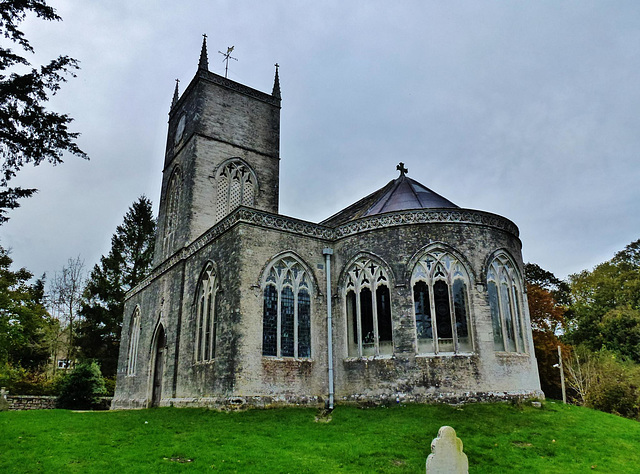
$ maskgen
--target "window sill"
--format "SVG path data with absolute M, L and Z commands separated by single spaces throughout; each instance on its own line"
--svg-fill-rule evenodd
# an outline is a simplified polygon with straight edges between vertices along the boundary
M 360 357 L 358 356 L 351 356 L 344 359 L 345 362 L 365 361 L 382 360 L 387 360 L 396 359 L 395 354 L 383 354 L 385 355 L 365 356 Z
M 416 356 L 418 358 L 444 358 L 463 357 L 467 358 L 477 355 L 473 352 L 462 352 L 458 353 L 450 352 L 441 352 L 437 354 L 433 353 L 417 353 Z
M 202 361 L 198 361 L 194 362 L 194 365 L 198 366 L 202 366 L 211 365 L 215 363 L 216 359 L 212 359 L 210 360 Z
M 310 358 L 301 358 L 287 357 L 267 356 L 263 355 L 261 359 L 268 361 L 273 361 L 292 362 L 309 363 L 314 362 L 314 359 Z
M 530 356 L 528 353 L 524 352 L 499 351 L 495 351 L 496 356 L 503 357 L 514 357 L 525 358 L 529 358 Z

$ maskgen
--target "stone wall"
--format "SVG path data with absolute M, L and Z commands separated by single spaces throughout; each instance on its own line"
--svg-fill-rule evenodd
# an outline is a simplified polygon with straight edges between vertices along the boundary
M 32 410 L 51 409 L 56 408 L 56 404 L 57 396 L 21 395 L 7 395 L 6 398 L 9 404 L 9 410 L 14 411 Z M 101 397 L 101 401 L 99 409 L 105 410 L 108 409 L 111 403 L 111 397 Z

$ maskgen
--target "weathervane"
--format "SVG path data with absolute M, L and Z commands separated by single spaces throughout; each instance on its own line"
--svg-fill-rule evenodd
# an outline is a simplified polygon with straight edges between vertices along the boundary
M 228 63 L 229 59 L 232 59 L 238 61 L 238 59 L 234 57 L 231 56 L 232 51 L 234 50 L 234 46 L 232 46 L 227 48 L 227 52 L 225 53 L 218 51 L 218 53 L 224 56 L 223 62 L 224 60 L 225 64 L 225 78 L 227 78 L 228 70 Z

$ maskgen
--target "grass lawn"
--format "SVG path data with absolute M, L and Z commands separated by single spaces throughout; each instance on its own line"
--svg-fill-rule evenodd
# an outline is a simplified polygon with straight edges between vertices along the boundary
M 438 405 L 413 405 L 361 409 L 340 406 L 332 413 L 330 422 L 315 422 L 315 409 L 291 408 L 237 412 L 219 412 L 202 409 L 180 409 L 166 408 L 132 411 L 100 412 L 78 412 L 51 410 L 0 413 L 0 473 L 60 472 L 251 472 L 288 473 L 317 472 L 423 472 L 431 441 L 441 425 L 453 425 L 464 444 L 472 473 L 506 472 L 577 473 L 581 472 L 640 473 L 640 423 L 584 408 L 546 401 L 542 408 L 504 404 L 472 404 L 461 407 Z

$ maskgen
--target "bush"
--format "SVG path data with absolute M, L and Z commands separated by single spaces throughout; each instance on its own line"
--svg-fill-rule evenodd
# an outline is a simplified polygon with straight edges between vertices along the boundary
M 604 349 L 594 353 L 583 347 L 577 347 L 573 355 L 566 363 L 569 387 L 574 391 L 575 400 L 580 404 L 602 411 L 616 414 L 633 419 L 638 419 L 640 415 L 640 365 L 628 360 L 624 360 L 614 353 Z
M 61 376 L 52 377 L 43 372 L 32 371 L 17 367 L 6 365 L 0 369 L 0 387 L 6 387 L 9 393 L 17 395 L 56 395 L 58 391 L 58 387 L 61 380 Z
M 100 397 L 106 393 L 105 384 L 97 362 L 84 362 L 79 364 L 65 377 L 61 383 L 57 404 L 58 408 L 77 409 L 90 409 L 98 407 L 100 403 Z

